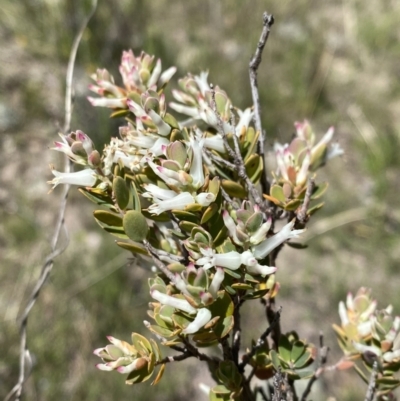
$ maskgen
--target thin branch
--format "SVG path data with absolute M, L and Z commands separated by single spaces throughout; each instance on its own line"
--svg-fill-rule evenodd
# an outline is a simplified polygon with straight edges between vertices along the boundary
M 325 347 L 324 344 L 323 334 L 321 331 L 319 338 L 319 347 L 318 358 L 319 356 L 318 364 L 317 368 L 313 375 L 308 382 L 306 387 L 303 393 L 300 401 L 306 401 L 308 396 L 309 395 L 314 384 L 317 380 L 324 370 L 325 365 L 326 365 L 329 349 L 326 345 Z
M 286 401 L 298 401 L 298 397 L 296 391 L 296 390 L 293 379 L 289 379 L 287 374 L 284 375 L 285 391 L 286 397 Z
M 185 352 L 189 352 L 192 356 L 202 361 L 213 362 L 221 362 L 221 359 L 217 357 L 211 357 L 207 355 L 202 353 L 192 344 L 190 342 L 186 337 L 180 336 L 181 341 L 185 344 L 186 348 L 185 347 Z
M 283 376 L 281 372 L 280 367 L 279 369 L 273 378 L 273 387 L 274 391 L 272 397 L 272 401 L 280 401 L 284 400 L 283 395 L 283 391 L 284 383 Z
M 232 345 L 231 347 L 233 360 L 235 364 L 238 364 L 239 358 L 239 354 L 241 342 L 241 321 L 240 308 L 244 301 L 240 299 L 239 294 L 236 298 L 235 306 L 234 311 L 234 322 L 232 340 Z
M 220 345 L 222 349 L 223 354 L 223 358 L 226 362 L 226 360 L 232 361 L 233 359 L 232 349 L 228 341 L 228 337 L 227 336 L 219 340 Z
M 378 364 L 376 360 L 373 365 L 373 370 L 372 370 L 366 395 L 364 401 L 373 401 L 375 393 L 376 387 L 376 381 L 378 373 Z
M 269 36 L 270 30 L 274 22 L 274 17 L 266 12 L 263 13 L 263 29 L 254 55 L 249 64 L 250 83 L 254 107 L 254 118 L 256 131 L 261 132 L 258 141 L 258 153 L 262 158 L 263 162 L 265 162 L 264 151 L 264 145 L 266 134 L 262 127 L 261 116 L 261 107 L 258 88 L 257 76 L 257 72 L 262 59 L 262 53 Z M 266 169 L 264 165 L 261 182 L 263 193 L 269 194 L 270 185 L 266 175 Z
M 270 298 L 266 299 L 262 298 L 261 301 L 265 307 L 265 311 L 267 319 L 269 323 L 272 328 L 271 333 L 271 339 L 273 343 L 273 348 L 277 350 L 279 341 L 281 334 L 281 330 L 279 317 L 277 318 L 278 314 L 280 315 L 281 308 L 276 310 L 275 298 Z M 275 265 L 276 256 L 274 254 L 277 252 L 278 248 L 271 253 L 271 257 L 275 260 L 269 264 L 273 266 Z
M 218 164 L 222 165 L 232 170 L 236 169 L 236 166 L 232 163 L 227 160 L 224 159 L 219 156 L 216 155 L 209 150 L 205 148 L 203 148 L 203 152 L 214 162 Z
M 211 105 L 214 113 L 217 119 L 217 124 L 218 132 L 221 134 L 224 144 L 226 150 L 231 159 L 233 159 L 235 166 L 238 172 L 238 175 L 246 184 L 247 189 L 253 198 L 255 203 L 259 206 L 262 211 L 266 211 L 266 206 L 264 201 L 259 192 L 254 184 L 247 175 L 243 159 L 240 150 L 237 136 L 236 136 L 234 131 L 234 127 L 232 127 L 233 131 L 232 135 L 234 143 L 234 149 L 231 148 L 228 141 L 227 135 L 225 132 L 222 119 L 217 110 L 214 87 L 210 83 L 211 93 Z
M 67 247 L 69 242 L 67 230 L 64 224 L 64 219 L 69 189 L 69 185 L 65 185 L 62 195 L 56 226 L 51 241 L 51 252 L 46 258 L 42 267 L 40 276 L 30 296 L 27 304 L 20 319 L 20 350 L 19 373 L 18 382 L 5 397 L 4 401 L 8 401 L 12 399 L 19 401 L 21 397 L 24 383 L 30 372 L 25 372 L 25 365 L 27 361 L 32 366 L 29 349 L 27 347 L 27 327 L 29 314 L 37 300 L 41 290 L 46 282 L 52 270 L 55 258 L 61 254 Z M 74 40 L 71 50 L 67 69 L 66 80 L 65 109 L 64 134 L 67 134 L 70 129 L 70 125 L 72 112 L 72 89 L 73 75 L 76 57 L 80 42 L 88 23 L 96 11 L 97 5 L 97 0 L 93 0 L 91 9 L 88 15 L 82 23 L 81 27 Z M 64 158 L 64 172 L 70 172 L 70 163 L 66 155 Z M 64 232 L 66 239 L 65 243 L 57 248 L 60 237 L 62 231 Z
M 151 255 L 156 266 L 161 272 L 167 276 L 167 278 L 172 282 L 170 283 L 175 283 L 175 277 L 173 273 L 167 268 L 161 260 L 159 255 L 158 254 L 158 250 L 155 249 L 148 241 L 144 241 L 144 244 L 150 255 Z
M 261 335 L 257 341 L 255 345 L 253 345 L 250 351 L 244 355 L 243 356 L 242 361 L 239 365 L 239 372 L 243 372 L 245 367 L 249 362 L 251 358 L 255 355 L 256 351 L 261 348 L 264 344 L 268 335 L 271 333 L 275 325 L 279 322 L 282 309 L 282 307 L 281 306 L 277 312 L 276 312 L 274 321 L 270 324 L 270 325 Z
M 300 223 L 301 225 L 305 225 L 308 219 L 307 211 L 309 207 L 311 199 L 312 194 L 315 187 L 315 181 L 313 177 L 311 177 L 308 179 L 306 191 L 302 206 L 297 214 L 297 219 Z
M 180 355 L 168 356 L 159 361 L 154 364 L 157 365 L 164 364 L 166 363 L 177 362 L 182 361 L 189 358 L 193 356 L 193 355 L 187 352 L 181 354 Z

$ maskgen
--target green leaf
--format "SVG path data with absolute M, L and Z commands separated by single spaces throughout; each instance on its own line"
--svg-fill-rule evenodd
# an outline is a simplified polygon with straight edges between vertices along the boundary
M 276 351 L 275 350 L 271 350 L 270 353 L 270 360 L 271 360 L 275 370 L 278 371 L 281 366 L 281 362 Z
M 200 224 L 204 224 L 212 218 L 218 210 L 219 208 L 217 204 L 215 203 L 213 203 L 208 206 L 208 208 L 204 211 Z
M 309 245 L 300 243 L 294 242 L 289 241 L 285 243 L 287 244 L 285 245 L 287 245 L 295 249 L 305 249 L 309 247 L 307 246 Z
M 192 230 L 194 228 L 198 227 L 198 224 L 193 223 L 188 221 L 181 221 L 179 224 L 179 226 L 182 230 L 188 232 L 189 234 Z
M 116 244 L 122 248 L 127 250 L 135 254 L 136 253 L 141 254 L 148 255 L 148 253 L 147 249 L 142 246 L 141 244 L 135 243 L 129 243 L 117 241 Z
M 112 227 L 103 225 L 99 222 L 96 220 L 101 227 L 107 232 L 119 238 L 124 239 L 128 239 L 128 237 L 123 229 L 118 227 Z
M 113 203 L 112 198 L 105 193 L 102 193 L 96 192 L 92 189 L 89 190 L 84 188 L 78 188 L 79 193 L 80 192 L 87 198 L 92 202 L 102 206 L 113 207 L 114 207 Z
M 132 180 L 131 182 L 131 187 L 130 189 L 132 197 L 133 203 L 133 209 L 136 211 L 141 211 L 141 204 L 139 196 L 134 182 Z
M 94 217 L 100 222 L 105 224 L 109 226 L 122 227 L 122 218 L 120 215 L 104 210 L 97 210 L 93 212 Z
M 290 362 L 291 358 L 291 352 L 292 346 L 289 341 L 287 337 L 285 335 L 281 335 L 278 346 L 279 356 L 282 360 L 288 363 Z
M 229 180 L 222 179 L 221 184 L 223 188 L 230 196 L 235 197 L 242 198 L 246 198 L 247 196 L 247 191 L 239 183 Z
M 326 191 L 329 185 L 329 183 L 328 182 L 324 182 L 316 186 L 315 185 L 311 198 L 312 200 L 320 198 Z
M 314 372 L 312 371 L 299 371 L 289 370 L 285 370 L 285 373 L 287 373 L 290 379 L 295 380 L 307 379 L 311 378 L 314 374 Z
M 118 176 L 115 176 L 113 182 L 113 192 L 118 206 L 121 210 L 125 210 L 129 203 L 129 200 L 130 196 L 128 188 L 125 181 L 122 177 Z
M 277 185 L 273 185 L 271 188 L 270 192 L 270 196 L 278 200 L 279 202 L 284 203 L 286 202 L 286 198 L 284 194 L 283 189 L 281 186 Z
M 316 212 L 323 207 L 324 203 L 325 202 L 322 202 L 314 206 L 307 210 L 307 214 L 311 216 L 312 215 Z
M 290 359 L 292 362 L 296 362 L 305 352 L 306 351 L 306 347 L 305 344 L 301 341 L 297 341 L 292 345 L 291 356 L 290 354 Z
M 124 230 L 127 236 L 132 240 L 136 242 L 140 242 L 144 240 L 147 236 L 149 230 L 146 219 L 140 211 L 134 210 L 129 210 L 125 215 L 123 219 L 123 224 Z
M 284 209 L 289 211 L 293 211 L 295 210 L 301 205 L 302 201 L 298 199 L 294 199 L 285 204 Z
M 197 224 L 199 224 L 199 218 L 198 214 L 191 212 L 180 210 L 172 210 L 172 212 L 176 218 L 177 217 L 179 220 L 183 220 L 191 222 Z M 168 218 L 170 221 L 169 215 Z
M 305 367 L 310 363 L 312 362 L 312 356 L 310 352 L 308 351 L 307 351 L 304 353 L 296 360 L 295 365 L 296 369 L 300 369 Z

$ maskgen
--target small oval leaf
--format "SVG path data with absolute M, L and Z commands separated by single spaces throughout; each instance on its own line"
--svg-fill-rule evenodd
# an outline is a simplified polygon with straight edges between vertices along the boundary
M 140 211 L 134 210 L 129 210 L 125 215 L 123 220 L 123 224 L 124 230 L 128 237 L 132 240 L 136 242 L 140 242 L 144 240 L 147 236 L 149 230 L 146 219 Z

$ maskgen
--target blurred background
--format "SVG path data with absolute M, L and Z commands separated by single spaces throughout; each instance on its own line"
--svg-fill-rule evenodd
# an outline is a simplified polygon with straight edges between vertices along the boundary
M 283 306 L 282 326 L 284 331 L 295 328 L 301 336 L 317 344 L 321 329 L 331 350 L 330 363 L 335 363 L 340 353 L 330 324 L 338 322 L 337 306 L 349 290 L 354 293 L 360 286 L 372 287 L 381 309 L 392 303 L 399 314 L 400 197 L 400 2 L 393 0 L 270 1 L 250 0 L 216 0 L 189 2 L 184 0 L 121 0 L 117 2 L 99 0 L 98 8 L 83 37 L 78 54 L 74 78 L 75 102 L 71 130 L 81 129 L 94 139 L 100 150 L 123 122 L 109 119 L 109 110 L 91 107 L 87 101 L 89 77 L 98 67 L 107 68 L 120 83 L 118 68 L 122 50 L 132 48 L 136 54 L 143 50 L 162 59 L 164 69 L 174 65 L 179 68 L 172 85 L 188 71 L 196 74 L 209 68 L 211 81 L 226 90 L 236 106 L 244 108 L 251 104 L 247 66 L 260 34 L 264 9 L 275 15 L 275 23 L 263 55 L 259 76 L 263 124 L 266 129 L 268 150 L 275 140 L 289 141 L 294 131 L 293 122 L 308 118 L 320 137 L 333 124 L 336 128 L 336 136 L 346 153 L 344 157 L 333 160 L 318 177 L 330 181 L 324 209 L 311 221 L 306 236 L 309 246 L 307 250 L 284 249 L 280 256 L 278 278 L 283 286 L 277 304 Z M 65 73 L 72 41 L 90 6 L 89 0 L 1 0 L 0 5 L 0 259 L 0 398 L 4 397 L 18 380 L 19 339 L 16 321 L 40 273 L 40 268 L 49 250 L 61 192 L 60 187 L 48 195 L 49 163 L 62 164 L 58 154 L 49 150 L 64 122 Z M 133 387 L 124 386 L 124 376 L 97 371 L 94 366 L 98 361 L 91 351 L 106 344 L 106 334 L 129 341 L 131 331 L 144 332 L 143 324 L 149 299 L 147 283 L 148 271 L 127 264 L 128 253 L 115 246 L 113 238 L 102 232 L 92 218 L 93 206 L 72 187 L 67 210 L 66 222 L 71 242 L 65 253 L 56 260 L 52 274 L 29 317 L 28 346 L 35 362 L 34 370 L 25 386 L 25 400 L 161 400 L 208 399 L 197 388 L 197 382 L 211 383 L 206 369 L 189 360 L 168 366 L 163 380 L 155 387 L 144 384 Z M 352 372 L 326 374 L 316 387 L 315 398 L 323 400 L 331 396 L 341 400 L 363 399 L 367 386 Z M 244 336 L 244 345 L 265 330 L 262 308 L 257 303 L 244 309 L 246 325 L 255 329 Z

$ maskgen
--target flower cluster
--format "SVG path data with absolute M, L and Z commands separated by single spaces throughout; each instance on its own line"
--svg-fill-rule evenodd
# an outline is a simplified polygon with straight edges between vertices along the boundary
M 334 128 L 330 127 L 326 133 L 316 145 L 316 136 L 307 120 L 302 123 L 298 122 L 295 123 L 296 135 L 290 144 L 282 145 L 276 142 L 274 148 L 277 165 L 277 169 L 274 176 L 274 181 L 269 195 L 263 195 L 276 205 L 288 211 L 296 210 L 303 201 L 306 194 L 307 184 L 308 178 L 312 176 L 317 169 L 325 164 L 329 159 L 343 154 L 343 151 L 337 143 L 331 144 L 330 143 L 334 134 Z M 311 198 L 312 200 L 317 199 L 324 193 L 327 187 L 327 182 L 314 187 Z M 308 214 L 311 214 L 320 207 L 316 209 L 310 210 Z
M 341 321 L 341 326 L 333 325 L 340 345 L 348 359 L 354 362 L 354 366 L 362 378 L 368 382 L 368 374 L 374 363 L 378 362 L 378 390 L 381 395 L 389 392 L 400 385 L 400 379 L 394 376 L 400 365 L 400 316 L 392 316 L 393 310 L 391 305 L 382 310 L 378 310 L 376 300 L 371 299 L 371 289 L 360 288 L 355 296 L 349 293 L 345 302 L 339 302 L 339 314 Z M 356 363 L 361 359 L 363 367 Z
M 261 135 L 252 126 L 253 111 L 249 108 L 244 111 L 234 108 L 225 91 L 207 83 L 207 72 L 196 76 L 189 75 L 180 81 L 182 90 L 172 92 L 178 103 L 169 103 L 170 108 L 191 118 L 181 122 L 170 114 L 163 89 L 175 71 L 173 67 L 161 74 L 161 62 L 144 53 L 136 58 L 131 50 L 123 54 L 120 69 L 125 88 L 116 86 L 107 70 L 99 70 L 95 76 L 96 86 L 89 87 L 101 97 L 89 99 L 93 105 L 117 109 L 117 115 L 126 117 L 126 125 L 120 127 L 119 136 L 111 138 L 101 154 L 95 150 L 89 137 L 80 131 L 62 137 L 62 142 L 56 142 L 55 150 L 65 153 L 74 163 L 85 167 L 81 171 L 65 174 L 52 170 L 55 177 L 51 182 L 54 186 L 60 183 L 76 184 L 88 199 L 102 207 L 94 212 L 95 219 L 103 229 L 118 238 L 117 245 L 131 252 L 144 263 L 153 263 L 159 272 L 149 280 L 150 304 L 149 315 L 152 321 L 144 323 L 163 345 L 174 347 L 189 340 L 197 346 L 206 347 L 226 340 L 235 326 L 235 314 L 245 300 L 274 297 L 280 285 L 275 280 L 275 254 L 288 242 L 302 233 L 292 215 L 282 224 L 276 222 L 285 215 L 277 215 L 266 201 L 256 202 L 251 200 L 264 168 L 264 161 L 256 150 Z M 303 189 L 308 175 L 330 157 L 327 146 L 330 138 L 325 137 L 317 144 L 308 123 L 297 125 L 297 138 L 289 145 L 275 145 L 278 169 L 270 195 L 264 194 L 266 198 L 287 209 L 290 202 L 304 199 Z M 111 344 L 94 352 L 104 360 L 97 368 L 128 374 L 127 384 L 148 380 L 156 366 L 162 364 L 161 353 L 153 341 L 133 333 L 132 345 L 109 336 Z M 312 362 L 311 348 L 295 336 L 289 336 L 281 349 L 294 355 L 286 358 L 276 356 L 272 370 L 286 369 L 294 379 L 302 377 L 298 371 Z M 220 365 L 221 383 L 235 395 L 241 389 L 228 381 L 230 367 Z M 276 200 L 277 187 L 286 197 Z M 162 367 L 156 381 L 161 377 Z

